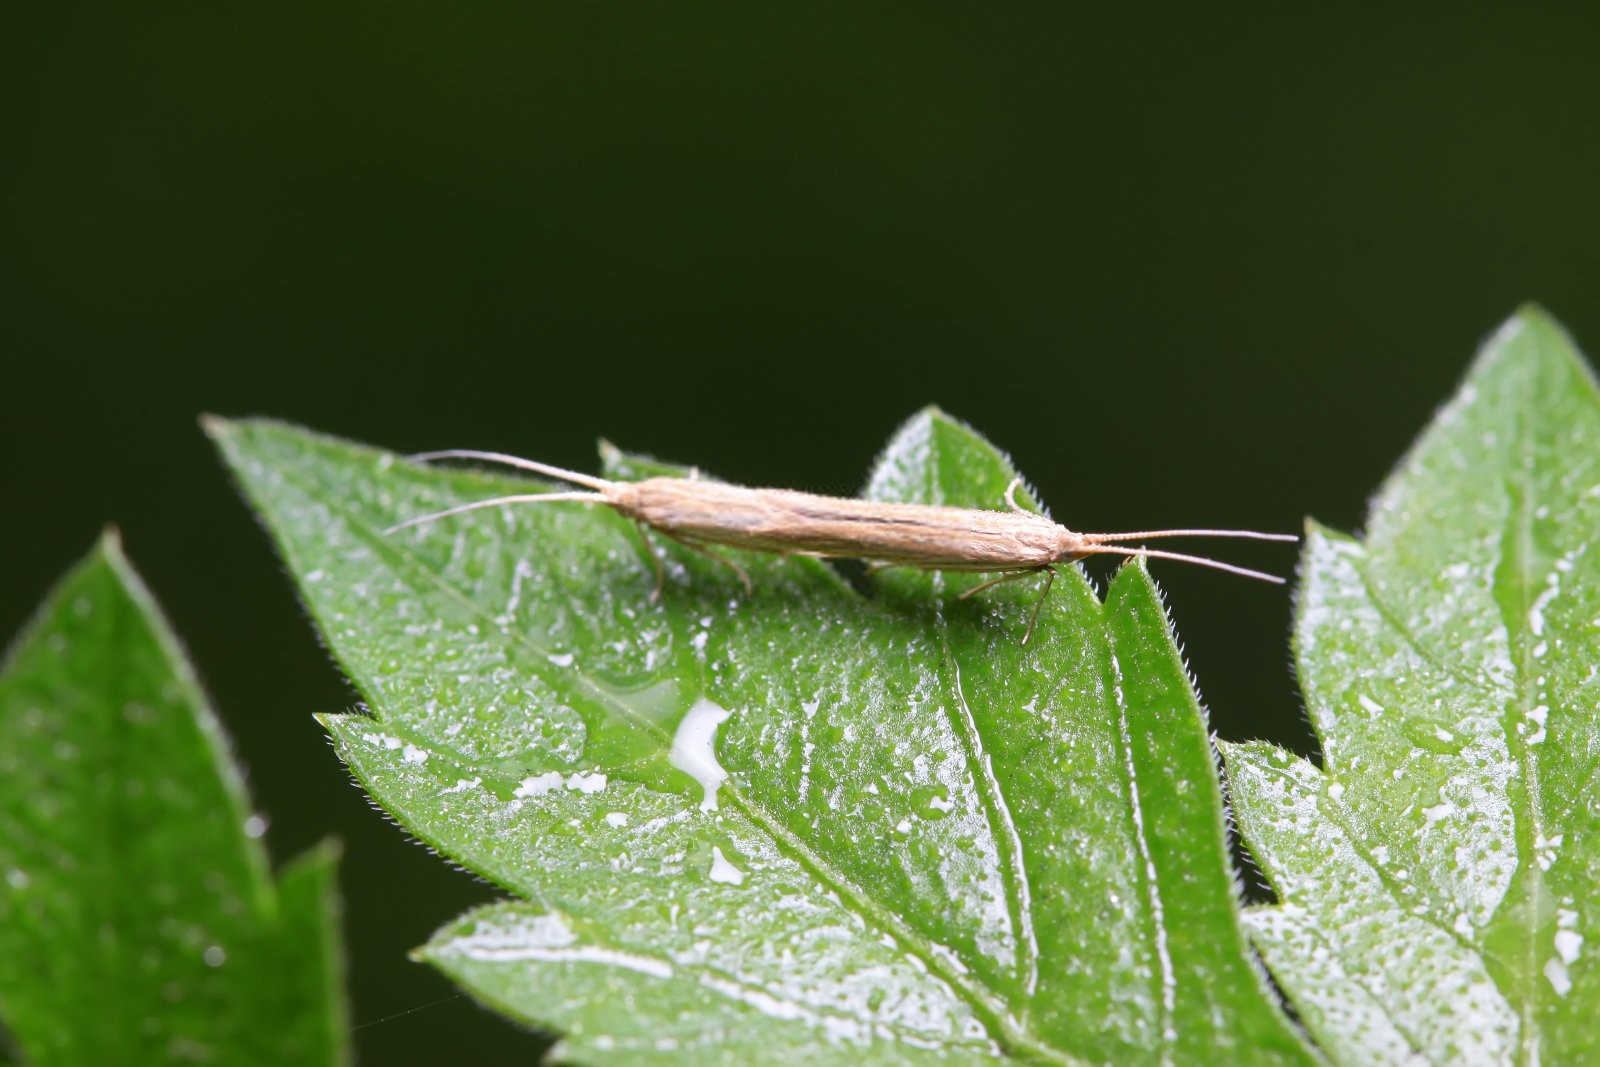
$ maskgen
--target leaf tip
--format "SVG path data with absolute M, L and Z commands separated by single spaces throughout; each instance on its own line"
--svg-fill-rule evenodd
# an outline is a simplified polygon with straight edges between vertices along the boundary
M 1301 544 L 1303 554 L 1309 551 L 1311 547 L 1322 541 L 1336 540 L 1346 542 L 1359 542 L 1360 539 L 1346 532 L 1325 524 L 1314 518 L 1308 516 L 1305 521 Z
M 449 953 L 441 951 L 441 946 L 450 940 L 455 923 L 451 922 L 435 932 L 429 940 L 408 950 L 406 956 L 409 961 L 435 968 L 442 972 L 449 973 L 447 963 Z
M 220 441 L 231 434 L 234 426 L 232 421 L 208 412 L 203 412 L 197 418 L 198 424 L 206 435 L 215 441 Z
M 344 843 L 340 838 L 333 836 L 327 836 L 320 839 L 302 853 L 300 858 L 308 862 L 333 866 L 337 865 L 342 859 L 345 851 Z
M 120 528 L 115 524 L 107 524 L 102 530 L 94 546 L 73 572 L 78 573 L 95 568 L 104 568 L 121 589 L 151 621 L 165 627 L 165 619 L 153 595 L 126 552 Z M 176 645 L 176 639 L 169 634 L 169 639 Z
M 348 718 L 361 716 L 353 716 L 347 713 L 314 713 L 312 718 L 330 734 L 337 735 L 338 730 Z
M 338 837 L 328 836 L 322 838 L 292 857 L 278 869 L 275 879 L 281 889 L 293 883 L 308 879 L 315 883 L 332 883 L 336 880 L 339 865 L 344 855 L 344 844 Z M 337 907 L 341 902 L 336 898 L 329 902 Z
M 1117 567 L 1107 585 L 1104 601 L 1109 605 L 1114 598 L 1120 599 L 1132 595 L 1138 595 L 1160 606 L 1165 614 L 1165 600 L 1163 592 L 1150 572 L 1147 559 L 1143 557 L 1131 557 Z
M 1559 354 L 1583 367 L 1585 376 L 1591 373 L 1579 353 L 1579 348 L 1572 336 L 1558 318 L 1542 305 L 1532 300 L 1523 303 L 1497 327 L 1480 349 L 1479 365 L 1490 364 L 1520 338 L 1532 339 L 1538 351 L 1549 344 L 1548 355 Z M 1477 372 L 1475 367 L 1469 378 Z
M 963 430 L 969 430 L 966 424 L 936 403 L 929 403 L 915 411 L 905 419 L 891 437 L 891 444 L 906 434 L 919 430 L 930 430 L 936 426 L 954 427 Z
M 1514 320 L 1520 320 L 1530 325 L 1538 325 L 1550 328 L 1560 329 L 1559 322 L 1551 312 L 1536 300 L 1526 300 L 1519 305 L 1510 317 Z
M 120 528 L 115 524 L 107 524 L 102 530 L 90 552 L 79 564 L 79 569 L 104 568 L 129 595 L 142 603 L 151 597 L 126 553 Z
M 113 523 L 108 523 L 102 530 L 96 545 L 96 550 L 100 555 L 112 560 L 126 561 L 120 527 Z

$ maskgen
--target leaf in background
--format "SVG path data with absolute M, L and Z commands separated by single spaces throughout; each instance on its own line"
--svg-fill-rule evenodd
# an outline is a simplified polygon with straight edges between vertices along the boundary
M 1156 593 L 1142 567 L 1124 568 L 1102 606 L 1077 568 L 1065 568 L 1029 646 L 1018 644 L 1039 584 L 1023 581 L 959 603 L 952 594 L 977 579 L 883 573 L 883 599 L 866 600 L 818 560 L 740 553 L 756 584 L 748 597 L 726 568 L 651 536 L 669 575 L 659 603 L 646 539 L 608 508 L 569 504 L 488 509 L 385 537 L 379 531 L 403 518 L 530 485 L 484 473 L 416 467 L 379 452 L 266 421 L 208 425 L 275 537 L 330 647 L 371 704 L 372 715 L 326 718 L 339 751 L 377 800 L 419 838 L 523 898 L 470 912 L 418 952 L 509 1015 L 560 1028 L 566 1053 L 590 1062 L 807 1060 L 818 1063 L 976 1061 L 1007 1053 L 1046 1060 L 1308 1060 L 1253 965 L 1239 933 L 1212 750 Z M 998 507 L 1013 470 L 990 445 L 943 415 L 928 411 L 907 423 L 882 457 L 870 489 L 876 497 Z M 624 479 L 675 470 L 604 449 L 609 475 Z
M 334 850 L 322 846 L 288 865 L 274 887 L 242 782 L 226 751 L 226 742 L 173 635 L 110 534 L 59 584 L 13 648 L 0 675 L 0 1016 L 28 1062 L 40 1065 L 181 1062 L 341 1064 L 349 1062 L 338 931 Z
M 1323 769 L 1264 744 L 1224 746 L 1239 827 L 1282 902 L 1247 915 L 1253 938 L 1315 1038 L 1341 1062 L 1592 1063 L 1600 1050 L 1594 1018 L 1600 1007 L 1600 970 L 1594 963 L 1600 868 L 1600 678 L 1600 393 L 1566 336 L 1544 313 L 1527 309 L 1490 339 L 1465 382 L 1376 497 L 1364 543 L 1312 525 L 1305 554 L 1296 639 L 1300 679 L 1325 758 Z

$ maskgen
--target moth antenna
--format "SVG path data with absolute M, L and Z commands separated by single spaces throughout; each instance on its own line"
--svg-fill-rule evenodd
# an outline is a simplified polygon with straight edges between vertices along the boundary
M 507 504 L 570 501 L 607 502 L 607 498 L 601 493 L 575 492 L 557 492 L 545 494 L 520 494 L 484 499 L 413 517 L 384 529 L 381 533 L 388 535 L 407 528 L 478 509 Z
M 1179 537 L 1209 537 L 1232 538 L 1282 542 L 1298 542 L 1298 535 L 1231 529 L 1169 529 L 1145 531 L 1089 534 L 1080 535 L 1095 542 L 1108 542 Z
M 405 458 L 413 461 L 424 462 L 440 459 L 466 459 L 499 464 L 530 471 L 571 483 L 602 491 L 614 487 L 617 483 L 598 477 L 503 453 L 465 449 L 448 449 L 411 454 Z
M 1083 554 L 1113 554 L 1131 557 L 1152 557 L 1191 563 L 1275 584 L 1284 584 L 1286 580 L 1282 577 L 1204 557 L 1155 549 L 1091 545 Z

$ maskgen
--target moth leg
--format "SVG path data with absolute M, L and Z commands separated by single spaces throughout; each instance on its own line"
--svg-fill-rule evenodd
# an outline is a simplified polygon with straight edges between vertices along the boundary
M 1005 573 L 969 589 L 958 595 L 958 599 L 963 599 L 1002 583 L 1032 576 L 1043 570 L 1046 577 L 1044 586 L 1029 618 L 1028 626 L 1020 643 L 1026 645 L 1034 630 L 1043 605 L 1053 585 L 1056 573 L 1053 567 L 1046 567 Z
M 667 534 L 674 540 L 693 551 L 728 567 L 735 573 L 748 595 L 753 595 L 753 583 L 745 569 L 736 562 L 710 549 L 702 542 L 679 535 Z
M 957 595 L 957 599 L 966 599 L 990 588 L 1003 583 L 1018 580 L 1032 575 L 1036 571 L 1030 570 L 1008 571 L 998 576 L 966 590 Z
M 1046 574 L 1046 581 L 1030 617 L 1027 628 L 1020 643 L 1025 646 L 1033 633 L 1043 605 L 1052 587 L 1056 574 L 1054 567 L 1046 566 L 1044 570 Z
M 655 583 L 649 599 L 651 603 L 659 602 L 664 586 L 664 567 L 660 558 L 651 543 L 644 523 L 636 518 L 635 523 L 645 551 L 650 558 L 654 566 L 655 576 Z

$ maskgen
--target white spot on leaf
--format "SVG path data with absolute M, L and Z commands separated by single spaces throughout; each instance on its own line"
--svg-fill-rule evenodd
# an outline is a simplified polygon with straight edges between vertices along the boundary
M 734 885 L 741 885 L 745 877 L 744 873 L 726 858 L 719 847 L 713 846 L 713 859 L 708 878 L 713 882 Z
M 673 767 L 688 774 L 698 782 L 703 791 L 701 811 L 717 811 L 717 792 L 728 776 L 715 755 L 716 728 L 731 715 L 730 711 L 705 698 L 700 698 L 691 708 L 677 727 L 669 753 L 669 761 Z

